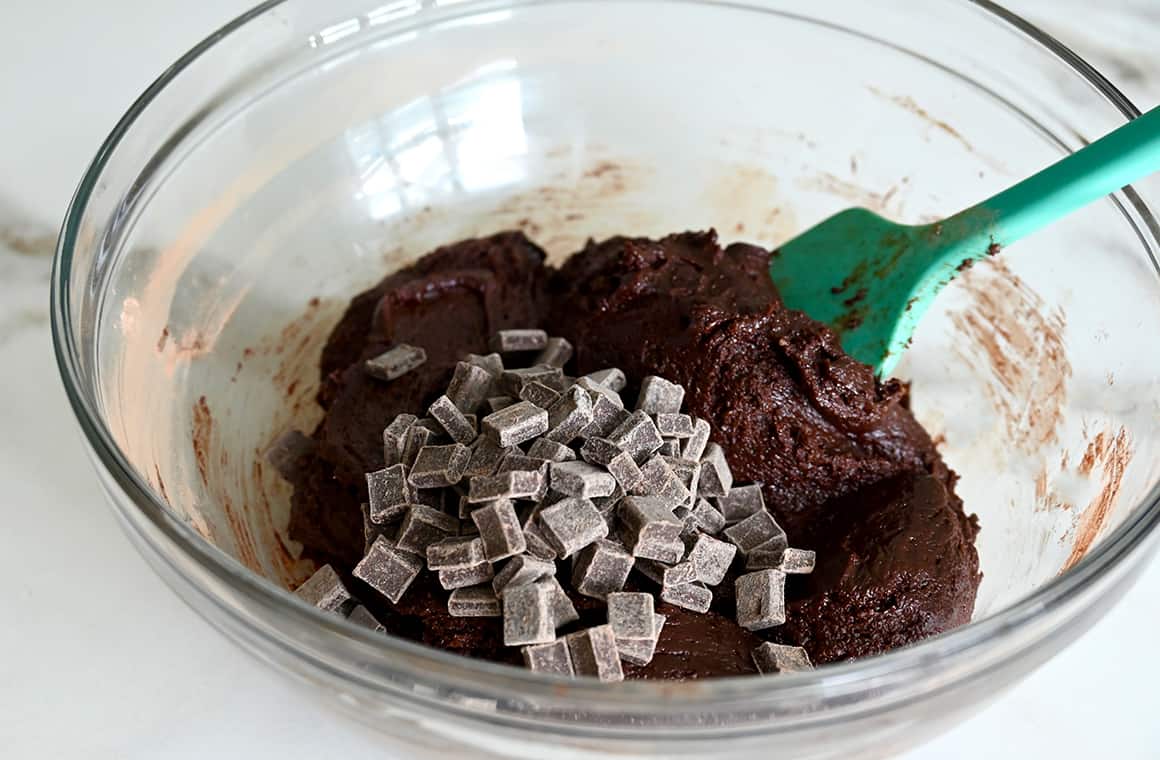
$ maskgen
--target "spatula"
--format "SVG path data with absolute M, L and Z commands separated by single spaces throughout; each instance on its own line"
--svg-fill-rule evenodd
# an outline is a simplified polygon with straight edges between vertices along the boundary
M 856 359 L 873 366 L 879 376 L 888 375 L 902 356 L 918 323 L 941 289 L 971 262 L 999 252 L 1016 241 L 1079 208 L 1160 169 L 1160 108 L 1156 108 L 1047 168 L 987 200 L 939 222 L 920 225 L 896 224 L 864 208 L 850 208 L 829 218 L 781 246 L 770 259 L 770 274 L 787 305 L 837 329 L 845 350 Z

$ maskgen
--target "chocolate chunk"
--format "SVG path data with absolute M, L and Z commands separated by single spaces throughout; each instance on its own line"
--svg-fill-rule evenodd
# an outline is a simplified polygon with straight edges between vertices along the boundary
M 572 385 L 548 410 L 548 429 L 545 438 L 566 445 L 579 436 L 592 420 L 592 402 L 587 393 L 581 388 Z
M 495 576 L 492 582 L 492 587 L 496 594 L 502 596 L 505 588 L 522 586 L 537 581 L 554 574 L 556 569 L 554 562 L 537 558 L 526 554 L 520 554 L 510 558 Z
M 492 562 L 523 553 L 526 548 L 526 540 L 513 504 L 511 500 L 504 498 L 486 504 L 472 511 L 471 519 L 479 530 L 486 558 Z
M 477 433 L 474 420 L 470 420 L 452 401 L 448 396 L 442 395 L 428 408 L 428 413 L 435 419 L 450 438 L 455 442 L 466 445 L 475 440 Z
M 487 398 L 485 404 L 488 409 L 492 413 L 508 407 L 515 403 L 519 399 L 509 396 L 496 396 Z
M 492 565 L 485 561 L 475 565 L 466 567 L 443 569 L 437 571 L 439 583 L 445 589 L 449 590 L 470 587 L 489 582 L 494 578 L 494 570 Z
M 642 463 L 661 447 L 663 440 L 653 421 L 649 415 L 642 411 L 636 411 L 631 414 L 614 430 L 607 437 L 612 443 L 629 452 L 638 463 Z
M 549 584 L 540 582 L 507 589 L 502 598 L 503 618 L 503 643 L 508 646 L 546 643 L 556 640 L 555 631 L 556 625 L 553 612 L 553 590 Z
M 574 350 L 572 344 L 566 339 L 559 337 L 549 337 L 547 341 L 545 347 L 536 357 L 533 363 L 537 365 L 545 365 L 563 368 L 572 357 Z
M 486 585 L 452 589 L 448 602 L 448 613 L 454 617 L 501 617 L 501 604 L 490 586 Z
M 558 554 L 544 535 L 537 516 L 524 522 L 523 528 L 528 554 L 535 558 L 552 561 L 558 558 Z
M 658 413 L 653 418 L 662 437 L 686 439 L 692 436 L 694 431 L 694 425 L 692 417 L 686 414 L 674 413 Z
M 364 554 L 368 551 L 376 538 L 385 533 L 385 526 L 378 525 L 371 520 L 369 510 L 369 505 L 363 501 L 360 506 L 363 523 L 364 544 L 363 551 Z
M 740 576 L 735 580 L 736 617 L 738 624 L 749 630 L 759 630 L 781 625 L 785 622 L 785 574 L 775 569 L 766 569 Z
M 679 456 L 680 448 L 679 442 L 675 439 L 664 439 L 662 445 L 657 451 L 658 454 L 666 458 L 676 458 Z
M 539 382 L 561 393 L 565 391 L 568 384 L 564 378 L 563 372 L 559 368 L 542 365 L 532 367 L 506 370 L 502 373 L 499 384 L 500 389 L 508 395 L 519 396 L 526 384 L 534 382 Z
M 473 354 L 469 353 L 466 358 L 466 362 L 485 370 L 491 375 L 493 379 L 498 379 L 504 370 L 504 366 L 502 358 L 499 353 L 491 353 L 484 355 Z
M 551 590 L 552 611 L 556 627 L 558 628 L 579 620 L 579 615 L 575 607 L 555 575 L 550 575 L 536 582 L 548 585 Z
M 746 558 L 746 568 L 750 570 L 769 569 L 781 569 L 782 558 L 788 546 L 787 537 L 783 534 L 775 536 L 751 550 Z
M 456 536 L 446 538 L 429 545 L 426 551 L 427 567 L 432 570 L 456 569 L 474 566 L 486 560 L 482 540 L 477 536 Z
M 650 414 L 671 413 L 679 413 L 684 399 L 685 389 L 679 385 L 657 376 L 647 376 L 642 382 L 636 409 Z
M 461 480 L 470 460 L 471 451 L 460 442 L 448 445 L 438 446 L 425 446 L 420 449 L 408 477 L 408 482 L 414 487 L 420 489 L 442 488 L 456 484 Z
M 706 445 L 704 454 L 701 459 L 702 470 L 699 485 L 698 495 L 723 497 L 732 492 L 733 476 L 723 450 L 718 444 L 710 442 Z M 729 515 L 723 508 L 722 512 L 726 514 L 728 521 Z
M 413 489 L 413 503 L 424 505 L 439 511 L 446 511 L 447 498 L 448 490 L 441 488 L 434 489 Z
M 760 485 L 753 484 L 731 488 L 726 495 L 718 496 L 716 502 L 718 509 L 722 512 L 727 524 L 733 524 L 764 510 L 764 501 Z M 702 475 L 702 485 L 708 472 L 703 460 Z
M 289 430 L 278 437 L 265 452 L 264 459 L 286 480 L 291 480 L 296 473 L 298 462 L 301 458 L 314 452 L 318 446 L 314 440 L 300 431 L 296 430 Z
M 665 459 L 659 454 L 652 457 L 640 467 L 641 475 L 636 484 L 629 491 L 631 495 L 650 496 L 662 499 L 671 508 L 685 503 L 691 498 L 691 494 Z
M 548 643 L 525 646 L 522 650 L 523 657 L 526 667 L 534 672 L 560 676 L 571 677 L 575 675 L 570 653 L 566 641 L 562 638 Z
M 519 398 L 529 402 L 545 410 L 550 408 L 560 397 L 560 393 L 544 384 L 537 381 L 533 381 L 525 384 L 519 392 Z
M 608 534 L 608 526 L 589 498 L 570 497 L 540 511 L 538 519 L 545 537 L 561 558 L 566 558 Z
M 520 452 L 517 447 L 501 447 L 493 439 L 480 435 L 472 445 L 471 450 L 471 456 L 463 476 L 470 478 L 496 474 L 500 464 L 507 455 Z
M 814 669 L 807 652 L 802 647 L 775 644 L 770 642 L 764 642 L 754 649 L 752 655 L 754 663 L 761 674 L 768 674 L 809 671 Z
M 608 462 L 607 467 L 608 472 L 612 475 L 620 489 L 627 492 L 637 487 L 643 476 L 642 470 L 637 465 L 631 454 L 626 451 L 622 451 Z
M 699 462 L 676 457 L 670 457 L 662 454 L 662 458 L 680 482 L 689 495 L 682 503 L 692 505 L 697 492 L 701 470 L 701 466 Z
M 618 455 L 624 453 L 623 449 L 604 438 L 597 436 L 586 439 L 580 449 L 580 455 L 583 460 L 588 463 L 605 467 Z
M 404 515 L 408 505 L 413 499 L 414 492 L 408 481 L 405 465 L 398 464 L 366 474 L 368 494 L 369 517 L 373 523 L 383 525 L 393 522 Z
M 347 617 L 349 621 L 355 624 L 381 633 L 386 631 L 385 627 L 367 608 L 360 604 L 355 607 Z
M 617 640 L 655 640 L 659 635 L 655 620 L 654 601 L 651 594 L 637 592 L 615 592 L 607 595 L 607 610 L 608 622 Z
M 604 497 L 613 494 L 617 484 L 615 478 L 605 470 L 582 461 L 566 461 L 564 462 L 553 462 L 550 467 L 550 486 L 553 490 L 570 496 L 587 497 Z
M 697 498 L 689 515 L 701 532 L 711 535 L 715 535 L 721 532 L 726 526 L 725 518 L 718 509 L 704 498 Z
M 614 394 L 610 392 L 603 394 L 598 392 L 589 394 L 592 401 L 592 420 L 580 433 L 580 438 L 587 438 L 595 436 L 605 437 L 609 435 L 628 419 L 629 413 L 624 410 L 622 401 Z
M 816 556 L 814 551 L 794 548 L 785 548 L 778 569 L 787 574 L 811 574 L 815 568 Z
M 621 590 L 634 564 L 634 559 L 619 543 L 605 539 L 600 539 L 581 550 L 575 557 L 572 574 L 572 585 L 576 592 L 589 597 L 604 599 L 611 593 Z
M 614 635 L 609 625 L 601 625 L 571 634 L 565 637 L 576 675 L 583 676 L 594 676 L 605 682 L 621 682 L 624 676 Z
M 468 500 L 471 504 L 505 499 L 534 498 L 546 484 L 546 480 L 540 471 L 509 471 L 491 476 L 478 476 L 470 478 Z
M 399 414 L 384 428 L 382 435 L 385 465 L 389 467 L 402 461 L 406 432 L 414 425 L 418 418 L 411 414 Z
M 434 438 L 430 430 L 423 426 L 417 421 L 404 433 L 404 443 L 399 462 L 409 468 L 413 466 L 420 450 Z
M 528 456 L 534 457 L 553 462 L 576 460 L 576 453 L 569 447 L 563 444 L 542 437 L 535 440 L 528 449 Z
M 660 598 L 670 604 L 699 613 L 704 613 L 711 607 L 713 592 L 700 583 L 693 582 L 679 585 L 663 586 L 660 593 Z
M 697 535 L 688 553 L 688 561 L 693 567 L 695 571 L 695 579 L 710 586 L 716 585 L 722 582 L 738 550 L 735 546 L 705 534 Z
M 498 331 L 492 338 L 490 342 L 490 350 L 501 353 L 506 353 L 539 350 L 546 348 L 548 343 L 548 334 L 542 329 L 508 329 Z
M 618 393 L 623 390 L 627 382 L 627 380 L 624 372 L 618 368 L 608 368 L 587 374 L 584 377 L 599 385 L 606 387 L 613 391 Z
M 679 538 L 683 525 L 673 514 L 668 502 L 661 498 L 646 496 L 627 496 L 619 503 L 618 516 L 625 529 L 626 542 L 633 556 L 660 560 L 671 555 L 664 551 L 664 546 L 674 542 L 681 543 Z M 683 543 L 680 549 L 683 555 Z
M 750 551 L 770 540 L 780 537 L 784 538 L 785 534 L 769 512 L 764 509 L 723 530 L 725 537 L 738 548 L 743 555 L 747 555 Z
M 413 503 L 409 507 L 400 529 L 395 547 L 400 551 L 425 557 L 428 546 L 456 533 L 458 529 L 458 520 L 454 517 L 428 506 Z
M 353 604 L 353 598 L 332 566 L 327 564 L 316 570 L 313 575 L 296 589 L 294 593 L 308 603 L 324 611 L 341 614 Z
M 366 373 L 373 377 L 386 381 L 394 380 L 423 365 L 426 361 L 427 357 L 424 349 L 406 344 L 400 344 L 376 357 L 366 361 L 364 365 Z
M 505 447 L 519 444 L 532 439 L 547 432 L 549 425 L 548 411 L 540 408 L 526 401 L 520 401 L 510 406 L 485 416 L 482 421 L 483 432 L 501 446 Z
M 517 447 L 513 447 L 514 450 L 506 455 L 496 470 L 496 474 L 514 471 L 526 471 L 542 473 L 547 480 L 549 464 L 548 460 L 532 456 L 524 455 Z
M 483 367 L 467 362 L 458 362 L 452 378 L 448 386 L 446 395 L 462 413 L 471 413 L 477 410 L 491 391 L 498 373 L 494 373 Z
M 422 569 L 422 559 L 396 547 L 386 537 L 380 536 L 375 541 L 370 550 L 352 571 L 353 575 L 366 583 L 393 603 L 397 604 Z
M 694 418 L 692 434 L 683 442 L 681 449 L 681 456 L 686 459 L 701 461 L 708 444 L 712 428 L 706 420 L 699 418 Z
M 666 616 L 659 614 L 654 614 L 654 627 L 657 633 L 656 638 L 641 640 L 616 638 L 616 644 L 621 660 L 640 666 L 648 665 L 652 661 L 661 631 L 666 621 Z

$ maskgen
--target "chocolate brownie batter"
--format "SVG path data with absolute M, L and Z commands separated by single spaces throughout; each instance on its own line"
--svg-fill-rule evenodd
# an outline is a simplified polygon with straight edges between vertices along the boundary
M 836 334 L 803 314 L 785 308 L 767 274 L 768 251 L 746 244 L 719 247 L 715 233 L 686 233 L 657 240 L 618 238 L 590 244 L 556 271 L 545 266 L 543 251 L 516 231 L 442 247 L 354 299 L 323 352 L 320 401 L 328 413 L 314 434 L 318 452 L 303 458 L 296 478 L 291 531 L 313 558 L 347 572 L 364 554 L 361 504 L 367 471 L 382 467 L 381 430 L 397 413 L 423 411 L 447 386 L 456 362 L 465 353 L 486 353 L 488 337 L 498 329 L 535 326 L 570 339 L 576 350 L 569 372 L 577 375 L 615 365 L 629 376 L 628 399 L 644 376 L 657 374 L 686 386 L 688 411 L 708 421 L 739 482 L 762 482 L 766 504 L 786 530 L 793 545 L 817 551 L 817 568 L 812 575 L 789 577 L 787 624 L 760 632 L 748 632 L 733 621 L 732 576 L 715 588 L 713 607 L 706 615 L 659 603 L 656 611 L 668 616 L 653 661 L 645 667 L 626 666 L 626 676 L 642 678 L 696 678 L 756 672 L 749 653 L 763 639 L 805 646 L 815 664 L 874 654 L 945 631 L 969 621 L 980 576 L 973 542 L 978 529 L 953 492 L 955 479 L 907 408 L 907 389 L 897 381 L 877 382 L 870 368 L 843 354 Z M 445 596 L 431 574 L 423 573 L 397 606 L 390 604 L 346 574 L 347 582 L 374 610 L 391 633 L 476 657 L 519 663 L 518 649 L 502 647 L 501 620 L 450 617 Z M 426 348 L 428 363 L 388 386 L 365 375 L 361 363 L 400 341 Z M 602 622 L 603 606 L 574 595 L 582 619 L 576 627 Z M 647 581 L 632 574 L 628 589 L 652 590 Z

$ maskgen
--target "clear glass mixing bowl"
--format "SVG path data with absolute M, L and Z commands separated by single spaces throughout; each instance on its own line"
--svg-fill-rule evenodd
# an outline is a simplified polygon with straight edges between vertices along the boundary
M 81 183 L 63 229 L 53 282 L 53 327 L 62 376 L 107 494 L 135 544 L 174 589 L 228 637 L 401 740 L 451 742 L 469 754 L 589 756 L 768 755 L 773 749 L 798 758 L 884 753 L 912 745 L 958 720 L 1058 651 L 1108 609 L 1146 560 L 1160 511 L 1157 501 L 1160 353 L 1151 348 L 1160 315 L 1157 223 L 1144 198 L 1127 188 L 963 275 L 939 301 L 898 372 L 914 384 L 914 408 L 963 478 L 959 492 L 984 527 L 978 545 L 985 576 L 973 624 L 902 650 L 801 675 L 678 683 L 562 682 L 385 638 L 312 610 L 283 590 L 311 572 L 286 532 L 289 489 L 261 460 L 261 451 L 284 429 L 315 424 L 316 359 L 348 297 L 437 244 L 509 227 L 522 227 L 559 259 L 592 235 L 653 234 L 715 225 L 722 237 L 772 245 L 840 207 L 861 203 L 908 222 L 948 214 L 1039 168 L 1138 113 L 1104 78 L 1054 40 L 989 3 L 834 0 L 545 2 L 474 0 L 284 0 L 266 3 L 209 38 L 166 71 L 118 124 Z

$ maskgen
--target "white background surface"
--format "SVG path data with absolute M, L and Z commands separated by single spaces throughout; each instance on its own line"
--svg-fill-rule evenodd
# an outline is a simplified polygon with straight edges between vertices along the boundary
M 55 371 L 48 328 L 47 288 L 53 237 L 73 188 L 103 136 L 136 95 L 181 52 L 250 4 L 244 0 L 38 0 L 0 0 L 0 136 L 0 456 L 0 497 L 5 521 L 0 541 L 0 758 L 177 758 L 396 757 L 380 738 L 314 702 L 305 691 L 241 653 L 183 605 L 130 548 L 100 496 Z M 916 752 L 914 758 L 1045 757 L 1160 758 L 1160 730 L 1154 684 L 1160 681 L 1160 660 L 1154 638 L 1160 622 L 1160 562 L 1154 562 L 1129 596 L 1089 634 L 975 718 Z M 1160 102 L 1160 2 L 1125 0 L 1100 5 L 1080 1 L 1018 0 L 1010 5 L 1050 28 L 1119 84 L 1143 109 Z

